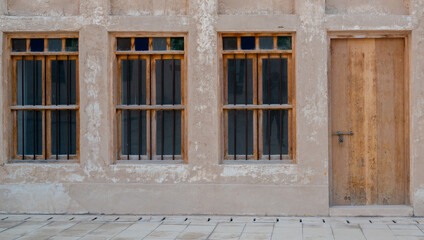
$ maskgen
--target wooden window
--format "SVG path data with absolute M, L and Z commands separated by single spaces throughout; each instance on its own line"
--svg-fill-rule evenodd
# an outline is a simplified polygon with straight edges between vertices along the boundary
M 26 38 L 19 35 L 8 37 L 8 49 L 10 49 L 12 72 L 12 89 L 11 109 L 13 124 L 13 138 L 12 159 L 17 160 L 64 160 L 77 159 L 79 151 L 78 145 L 79 141 L 79 110 L 78 77 L 78 36 L 74 35 L 35 36 L 31 35 Z
M 293 162 L 295 158 L 295 117 L 294 68 L 293 34 L 282 35 L 278 34 L 221 34 L 222 38 L 223 92 L 224 160 L 275 160 Z
M 185 101 L 184 97 L 185 43 L 185 36 L 180 34 L 170 34 L 172 35 L 144 36 L 126 36 L 118 35 L 116 39 L 117 72 L 116 101 L 117 143 L 118 160 L 163 160 L 180 161 L 184 160 L 184 117 Z

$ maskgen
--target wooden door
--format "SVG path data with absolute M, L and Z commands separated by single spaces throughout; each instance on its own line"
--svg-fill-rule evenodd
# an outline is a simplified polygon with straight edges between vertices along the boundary
M 332 205 L 403 205 L 409 203 L 408 195 L 409 175 L 408 144 L 408 96 L 406 75 L 405 38 L 378 38 L 376 39 L 335 39 L 331 41 L 331 66 L 330 75 L 331 109 L 331 118 L 332 188 Z M 343 141 L 338 133 L 353 133 L 353 135 L 342 135 Z

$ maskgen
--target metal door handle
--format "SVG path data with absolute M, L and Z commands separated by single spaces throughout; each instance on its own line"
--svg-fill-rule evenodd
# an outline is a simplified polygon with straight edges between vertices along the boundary
M 342 143 L 344 142 L 343 137 L 343 135 L 354 135 L 354 132 L 353 131 L 347 132 L 336 131 L 338 132 L 334 132 L 333 135 L 338 135 L 339 137 L 339 142 Z

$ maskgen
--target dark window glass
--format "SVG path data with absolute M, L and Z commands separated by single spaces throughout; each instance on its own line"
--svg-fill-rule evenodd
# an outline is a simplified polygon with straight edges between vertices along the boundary
M 44 50 L 44 39 L 30 39 L 30 46 L 31 52 L 43 52 Z
M 39 60 L 24 60 L 22 63 L 22 60 L 18 60 L 17 63 L 17 96 L 17 105 L 42 105 L 42 62 Z
M 130 51 L 131 49 L 131 38 L 117 38 L 117 50 L 120 51 Z
M 26 39 L 12 39 L 12 51 L 15 52 L 26 52 Z
M 62 110 L 60 111 L 56 110 L 52 112 L 51 134 L 52 140 L 52 154 L 55 155 L 58 153 L 58 155 L 63 155 L 67 154 L 74 155 L 76 154 L 76 110 Z
M 72 38 L 74 39 L 66 39 L 65 44 L 65 50 L 69 52 L 74 52 L 78 51 L 78 39 L 76 38 Z
M 156 60 L 156 100 L 157 104 L 181 104 L 181 63 L 179 59 L 165 59 L 163 60 Z M 172 98 L 174 95 L 174 99 Z
M 76 104 L 76 60 L 70 60 L 68 61 L 64 60 L 53 60 L 51 63 L 51 83 L 52 101 L 51 99 L 53 105 L 65 105 L 70 104 L 68 105 Z
M 62 39 L 48 39 L 48 51 L 53 52 L 61 52 L 62 50 Z
M 149 49 L 149 38 L 135 38 L 135 51 L 148 51 Z M 130 50 L 129 48 L 128 50 Z
M 157 139 L 156 146 L 158 158 L 160 159 L 162 154 L 165 155 L 181 155 L 181 112 L 177 110 L 169 110 L 165 111 L 156 111 L 157 117 L 156 116 L 157 122 Z M 162 138 L 164 142 L 162 146 Z
M 260 37 L 259 40 L 259 48 L 262 49 L 272 49 L 274 48 L 273 43 L 273 39 L 275 38 L 271 37 Z
M 146 149 L 147 145 L 146 138 L 146 111 L 129 111 L 122 111 L 122 155 L 146 155 Z
M 262 77 L 263 101 L 264 104 L 287 104 L 288 100 L 287 91 L 287 81 L 288 77 L 287 66 L 287 59 L 283 58 L 279 59 L 262 59 Z
M 237 37 L 223 37 L 223 50 L 237 50 Z
M 241 48 L 244 50 L 251 50 L 255 49 L 255 37 L 241 37 Z
M 173 37 L 170 39 L 171 43 L 170 41 L 171 50 L 175 50 L 182 51 L 184 50 L 184 38 L 182 37 Z
M 121 76 L 122 82 L 121 86 L 122 96 L 122 104 L 127 105 L 142 105 L 146 104 L 146 60 L 141 59 L 139 60 L 122 60 L 122 72 Z
M 166 51 L 167 49 L 167 39 L 165 38 L 153 38 L 153 50 L 158 51 Z
M 234 62 L 234 59 L 228 59 L 227 64 L 228 90 L 228 104 L 253 104 L 253 69 L 252 71 L 253 65 L 253 59 L 236 59 Z M 247 103 L 246 100 L 246 95 L 247 97 Z M 247 85 L 245 84 L 247 80 Z M 233 100 L 235 96 L 235 101 Z
M 246 150 L 248 155 L 253 155 L 253 111 L 249 110 L 229 110 L 228 113 L 228 154 L 233 156 L 235 152 L 237 156 L 238 155 L 246 155 Z M 247 141 L 247 150 L 246 148 L 246 139 Z M 245 130 L 247 126 L 247 131 Z
M 281 150 L 282 155 L 288 155 L 288 110 L 263 110 L 263 149 L 264 155 L 279 155 Z M 266 159 L 266 156 L 263 157 Z
M 283 50 L 291 50 L 292 48 L 292 40 L 291 36 L 279 36 L 277 39 L 277 41 L 278 49 Z
M 42 115 L 41 111 L 37 111 L 29 110 L 24 111 L 20 110 L 21 111 L 17 111 L 18 122 L 17 131 L 17 155 L 23 155 L 23 148 L 25 155 L 34 155 L 34 149 L 36 155 L 42 155 Z

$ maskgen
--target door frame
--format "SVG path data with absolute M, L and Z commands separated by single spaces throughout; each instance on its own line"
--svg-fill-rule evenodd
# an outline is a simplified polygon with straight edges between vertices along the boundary
M 327 71 L 328 111 L 328 149 L 329 159 L 328 168 L 329 208 L 334 207 L 332 200 L 332 189 L 333 185 L 332 178 L 332 118 L 331 102 L 332 100 L 331 77 L 331 41 L 334 39 L 354 39 L 377 38 L 403 38 L 405 42 L 404 70 L 405 68 L 404 77 L 405 91 L 404 102 L 405 120 L 406 124 L 405 132 L 406 156 L 407 160 L 406 162 L 408 171 L 406 180 L 408 188 L 406 197 L 407 201 L 406 206 L 413 206 L 413 188 L 411 178 L 411 144 L 410 145 L 411 137 L 411 133 L 410 129 L 411 123 L 411 112 L 410 105 L 411 107 L 410 88 L 410 74 L 411 70 L 410 65 L 410 49 L 411 44 L 410 42 L 411 36 L 410 38 L 411 31 L 331 31 L 327 33 Z M 363 206 L 349 206 L 347 207 L 360 208 Z

